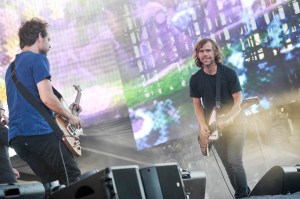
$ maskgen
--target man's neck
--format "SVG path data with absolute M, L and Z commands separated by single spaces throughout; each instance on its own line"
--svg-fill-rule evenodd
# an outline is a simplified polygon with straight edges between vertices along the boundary
M 217 64 L 214 63 L 214 64 L 208 66 L 204 66 L 203 69 L 206 74 L 211 75 L 215 75 L 217 72 Z
M 39 53 L 38 48 L 37 49 L 36 45 L 31 45 L 33 46 L 26 46 L 22 48 L 22 52 L 25 52 L 30 51 L 35 53 Z

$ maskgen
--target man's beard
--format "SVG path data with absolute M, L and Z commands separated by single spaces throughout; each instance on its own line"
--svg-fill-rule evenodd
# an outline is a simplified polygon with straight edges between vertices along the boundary
M 210 67 L 212 64 L 213 66 L 214 60 L 210 60 L 209 62 L 203 63 L 203 66 Z

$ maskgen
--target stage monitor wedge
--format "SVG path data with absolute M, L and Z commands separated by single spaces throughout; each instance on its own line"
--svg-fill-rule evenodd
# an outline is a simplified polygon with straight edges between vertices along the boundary
M 101 180 L 101 174 L 102 173 L 98 172 L 90 176 L 86 176 L 82 179 L 81 180 L 70 185 L 62 189 L 56 191 L 51 194 L 51 199 L 93 199 L 97 198 L 102 199 L 107 199 L 106 189 L 104 183 L 102 178 Z
M 130 165 L 128 166 L 117 166 L 106 168 L 107 169 L 101 171 L 102 177 L 102 179 L 105 179 L 106 187 L 108 187 L 108 191 L 109 198 L 124 199 L 146 199 L 142 183 L 141 177 L 139 171 L 139 167 L 135 165 Z
M 135 165 L 130 166 L 119 166 L 109 167 L 100 171 L 95 173 L 91 172 L 91 176 L 85 176 L 79 181 L 63 189 L 57 191 L 52 194 L 52 199 L 67 199 L 71 198 L 80 199 L 145 199 L 145 196 L 139 172 L 139 167 Z
M 205 172 L 201 171 L 185 171 L 187 172 L 182 172 L 182 176 L 185 189 L 187 195 L 189 199 L 203 199 L 205 198 L 206 182 L 206 177 Z
M 186 195 L 183 182 L 181 176 L 177 163 L 164 163 L 160 164 L 156 164 L 153 166 L 145 167 L 140 169 L 140 172 L 145 192 L 146 198 L 149 199 L 185 199 Z
M 274 166 L 267 172 L 255 186 L 250 194 L 250 196 L 270 195 L 291 194 L 292 194 L 300 191 L 300 166 Z
M 32 182 L 12 183 L 4 184 L 0 184 L 0 199 L 44 199 L 45 197 L 45 190 L 44 185 L 39 182 L 34 182 L 36 181 Z

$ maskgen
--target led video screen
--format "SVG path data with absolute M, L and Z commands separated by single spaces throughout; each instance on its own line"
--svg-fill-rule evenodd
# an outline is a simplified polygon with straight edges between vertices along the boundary
M 46 20 L 50 25 L 49 30 L 51 37 L 51 49 L 48 56 L 51 65 L 52 83 L 61 92 L 68 103 L 73 102 L 76 92 L 71 85 L 80 84 L 82 92 L 81 104 L 84 110 L 81 115 L 86 126 L 122 117 L 129 116 L 137 149 L 142 150 L 197 131 L 198 127 L 193 111 L 192 100 L 189 96 L 189 77 L 198 70 L 192 57 L 194 44 L 200 39 L 206 37 L 212 38 L 222 47 L 224 54 L 224 63 L 236 70 L 243 88 L 245 97 L 260 96 L 261 102 L 255 111 L 266 109 L 279 104 L 285 104 L 298 100 L 300 86 L 299 49 L 300 45 L 299 32 L 299 2 L 295 0 L 258 0 L 254 1 L 238 0 L 225 1 L 217 0 L 189 0 L 185 1 L 167 0 L 145 0 L 99 1 L 95 0 L 85 1 L 55 1 L 51 0 L 39 1 L 30 0 L 20 3 L 16 1 L 1 1 L 0 35 L 1 43 L 0 53 L 1 61 L 1 100 L 5 102 L 5 87 L 3 79 L 7 66 L 19 52 L 17 31 L 21 21 L 35 16 Z

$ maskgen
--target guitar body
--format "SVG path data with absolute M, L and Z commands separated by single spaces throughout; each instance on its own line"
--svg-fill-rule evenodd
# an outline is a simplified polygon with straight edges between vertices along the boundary
M 217 109 L 218 108 L 214 107 L 211 113 L 208 123 L 211 134 L 208 138 L 208 140 L 205 136 L 201 134 L 200 137 L 198 135 L 198 142 L 200 145 L 201 152 L 203 156 L 207 157 L 209 156 L 209 152 L 212 144 L 212 141 L 216 141 L 219 137 L 219 133 L 220 135 L 218 128 L 216 128 L 217 120 Z
M 202 155 L 208 157 L 210 148 L 211 148 L 212 142 L 216 141 L 220 138 L 221 134 L 221 132 L 219 128 L 218 127 L 218 118 L 224 120 L 224 121 L 230 118 L 234 118 L 239 114 L 241 110 L 244 110 L 255 104 L 259 104 L 260 101 L 258 97 L 254 97 L 250 98 L 244 99 L 241 105 L 235 109 L 230 112 L 232 113 L 225 115 L 227 116 L 220 117 L 218 116 L 216 107 L 214 107 L 212 111 L 208 122 L 208 126 L 211 133 L 211 135 L 207 138 L 201 134 L 200 137 L 198 135 L 198 142 L 200 145 L 200 147 Z
M 58 125 L 63 132 L 63 134 L 64 134 L 62 139 L 65 144 L 74 156 L 78 157 L 81 156 L 81 147 L 79 137 L 82 133 L 82 129 L 77 129 L 73 127 L 63 118 L 61 116 L 57 115 L 55 118 L 56 121 Z
M 73 155 L 77 157 L 81 156 L 81 148 L 79 136 L 82 135 L 83 135 L 83 130 L 82 128 L 78 129 L 69 123 L 68 122 L 65 118 L 59 115 L 56 115 L 55 118 L 56 121 L 63 133 L 63 135 L 62 139 L 64 143 Z M 76 104 L 79 104 L 80 99 L 81 95 L 81 90 L 78 84 L 78 86 L 73 85 L 77 91 L 77 95 L 75 101 Z M 60 100 L 63 106 L 68 110 L 69 110 L 69 108 L 65 101 L 62 99 Z M 73 115 L 78 115 L 77 111 L 73 109 L 74 110 L 70 111 Z
M 201 134 L 200 137 L 198 134 L 198 144 L 199 142 L 201 152 L 203 156 L 208 157 L 209 157 L 209 154 L 210 148 L 212 144 L 206 137 L 203 137 L 205 136 Z
M 217 127 L 217 117 L 218 117 L 217 113 L 217 109 L 218 108 L 214 107 L 211 113 L 210 118 L 208 122 L 209 128 L 211 132 L 211 135 L 208 137 L 209 141 L 214 141 L 218 139 L 220 134 L 219 129 Z

